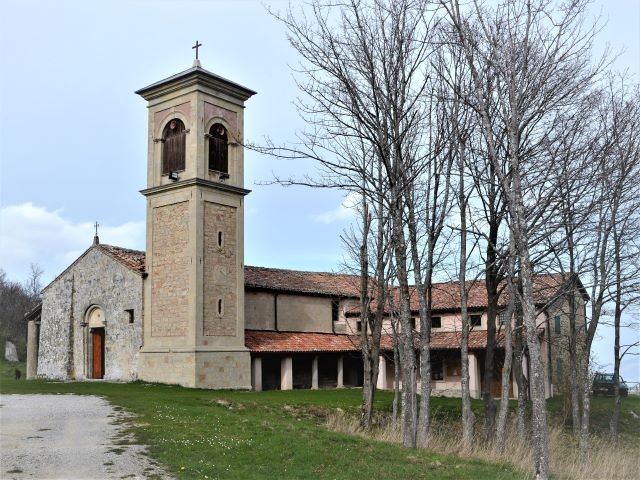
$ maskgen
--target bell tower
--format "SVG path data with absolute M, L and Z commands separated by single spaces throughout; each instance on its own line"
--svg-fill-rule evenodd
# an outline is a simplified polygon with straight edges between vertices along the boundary
M 148 141 L 147 188 L 141 191 L 147 200 L 146 269 L 148 274 L 144 284 L 144 309 L 143 342 L 139 359 L 139 376 L 142 380 L 202 388 L 250 388 L 250 355 L 244 344 L 244 196 L 250 192 L 244 188 L 243 133 L 244 102 L 257 93 L 202 68 L 197 55 L 192 68 L 143 88 L 135 92 L 148 102 Z

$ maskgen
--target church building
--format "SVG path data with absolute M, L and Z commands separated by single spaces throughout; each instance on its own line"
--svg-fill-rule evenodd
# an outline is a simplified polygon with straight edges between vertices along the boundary
M 193 67 L 135 92 L 148 102 L 148 138 L 147 187 L 141 191 L 147 200 L 146 252 L 101 244 L 96 231 L 94 243 L 73 263 L 44 288 L 41 305 L 28 314 L 27 378 L 128 381 L 139 380 L 213 389 L 278 389 L 362 386 L 363 365 L 360 351 L 359 276 L 255 267 L 244 265 L 244 197 L 250 193 L 244 186 L 243 124 L 245 104 L 256 92 L 203 69 L 196 58 Z M 434 286 L 434 317 L 432 327 L 432 380 L 436 394 L 460 395 L 460 311 L 456 283 Z M 568 283 L 559 275 L 537 276 L 536 289 L 548 396 L 563 375 L 559 348 L 566 333 L 568 302 L 576 302 L 581 313 L 588 298 L 584 289 L 566 289 Z M 471 396 L 479 397 L 486 345 L 486 294 L 483 282 L 475 283 L 469 295 L 473 326 L 469 342 Z M 396 381 L 389 321 L 383 336 L 379 388 L 393 388 Z M 418 302 L 414 295 L 412 302 L 417 317 Z M 512 395 L 518 390 L 514 381 Z

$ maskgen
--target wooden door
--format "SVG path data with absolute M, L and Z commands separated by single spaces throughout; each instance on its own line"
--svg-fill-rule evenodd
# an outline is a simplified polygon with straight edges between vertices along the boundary
M 105 365 L 104 352 L 104 328 L 97 328 L 91 330 L 92 336 L 93 353 L 92 370 L 92 378 L 97 379 L 102 379 L 104 376 Z

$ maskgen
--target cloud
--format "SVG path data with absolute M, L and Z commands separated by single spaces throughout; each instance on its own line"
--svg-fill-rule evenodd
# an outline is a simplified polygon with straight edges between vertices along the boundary
M 318 223 L 330 224 L 331 223 L 349 220 L 354 218 L 357 210 L 356 209 L 360 201 L 360 195 L 355 192 L 349 192 L 344 198 L 341 204 L 334 209 L 320 214 L 314 217 L 314 221 Z
M 62 210 L 49 210 L 44 207 L 36 206 L 30 202 L 17 205 L 11 205 L 0 208 L 0 265 L 7 273 L 8 278 L 14 280 L 23 280 L 27 275 L 30 263 L 38 263 L 45 271 L 43 281 L 47 282 L 56 276 L 90 246 L 94 236 L 93 221 L 76 223 L 65 217 Z M 130 248 L 145 249 L 145 221 L 131 221 L 118 225 L 100 225 L 99 234 L 101 243 L 112 244 Z

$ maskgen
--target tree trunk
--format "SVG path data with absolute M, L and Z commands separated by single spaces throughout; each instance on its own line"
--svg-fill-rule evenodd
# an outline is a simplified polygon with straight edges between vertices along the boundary
M 621 361 L 620 348 L 620 327 L 622 312 L 622 269 L 620 236 L 618 230 L 614 228 L 613 235 L 614 240 L 615 272 L 615 295 L 614 300 L 615 304 L 614 319 L 614 371 L 613 375 L 614 387 L 614 406 L 610 423 L 610 434 L 613 442 L 617 445 L 618 441 L 618 428 L 621 404 L 620 389 L 620 365 Z
M 498 240 L 499 221 L 494 211 L 495 206 L 490 202 L 489 235 L 487 249 L 487 258 L 485 265 L 487 300 L 487 320 L 485 364 L 482 388 L 482 394 L 484 405 L 484 433 L 485 441 L 490 444 L 493 439 L 495 418 L 495 403 L 492 392 L 492 386 L 494 379 L 496 339 L 496 320 L 498 312 L 498 283 L 499 285 L 496 245 Z
M 410 297 L 407 267 L 407 256 L 402 213 L 402 203 L 400 199 L 400 195 L 397 184 L 393 193 L 395 201 L 392 210 L 393 231 L 392 236 L 392 241 L 395 257 L 399 295 L 399 319 L 400 327 L 399 338 L 400 354 L 402 366 L 402 437 L 404 447 L 416 448 L 417 425 L 416 378 L 416 367 L 415 348 L 413 330 L 411 322 Z
M 468 450 L 472 445 L 473 441 L 474 415 L 471 408 L 469 377 L 469 360 L 468 351 L 469 329 L 468 300 L 468 292 L 466 282 L 467 254 L 467 199 L 465 190 L 464 173 L 464 162 L 463 155 L 460 155 L 460 162 L 458 202 L 460 213 L 460 226 L 459 285 L 461 305 L 461 320 L 462 324 L 461 345 L 461 373 L 462 407 L 462 445 L 463 449 Z
M 511 239 L 510 245 L 508 275 L 507 274 L 508 289 L 508 305 L 505 314 L 506 322 L 504 326 L 505 330 L 505 337 L 504 341 L 505 349 L 505 357 L 502 372 L 501 396 L 496 425 L 495 440 L 495 450 L 498 455 L 503 455 L 506 442 L 506 429 L 509 405 L 509 391 L 511 383 L 511 371 L 513 354 L 512 337 L 512 324 L 515 307 L 517 293 L 514 282 L 514 271 L 515 247 Z

